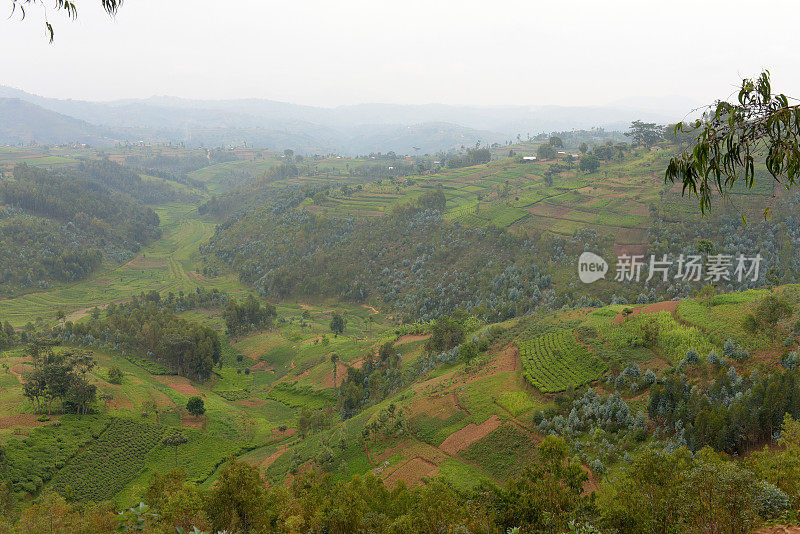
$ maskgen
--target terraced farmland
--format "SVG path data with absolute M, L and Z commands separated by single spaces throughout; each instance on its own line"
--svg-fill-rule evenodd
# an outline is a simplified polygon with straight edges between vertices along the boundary
M 547 334 L 519 343 L 520 356 L 523 363 L 524 376 L 528 382 L 544 393 L 554 393 L 563 391 L 572 386 L 577 387 L 598 379 L 606 369 L 606 364 L 590 353 L 587 348 L 577 342 L 573 332 L 564 330 Z
M 191 291 L 199 285 L 233 292 L 244 289 L 231 274 L 207 280 L 200 280 L 192 270 L 197 266 L 198 247 L 210 238 L 214 230 L 213 223 L 199 220 L 193 206 L 176 204 L 159 207 L 156 211 L 160 215 L 164 236 L 143 249 L 132 261 L 99 272 L 91 278 L 69 285 L 62 285 L 43 291 L 25 294 L 18 297 L 0 300 L 0 315 L 14 326 L 20 327 L 33 318 L 41 317 L 47 323 L 54 323 L 56 311 L 61 309 L 73 321 L 86 314 L 95 306 L 103 306 L 111 302 L 124 301 L 143 291 L 156 290 L 163 292 Z

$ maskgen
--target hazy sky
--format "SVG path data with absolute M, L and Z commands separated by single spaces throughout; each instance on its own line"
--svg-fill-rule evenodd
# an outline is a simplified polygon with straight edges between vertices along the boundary
M 63 14 L 48 13 L 57 33 L 54 45 L 46 43 L 42 11 L 31 6 L 26 21 L 0 19 L 0 83 L 47 96 L 97 100 L 164 95 L 211 99 L 253 97 L 327 106 L 365 102 L 475 104 L 604 104 L 624 97 L 648 95 L 683 95 L 701 103 L 732 93 L 739 78 L 770 68 L 776 90 L 800 96 L 800 5 L 795 1 L 642 0 L 542 1 L 404 0 L 274 1 L 256 0 L 127 0 L 114 21 L 101 11 L 98 0 L 77 0 L 79 19 L 70 23 Z M 3 9 L 10 5 L 9 0 L 0 0 Z

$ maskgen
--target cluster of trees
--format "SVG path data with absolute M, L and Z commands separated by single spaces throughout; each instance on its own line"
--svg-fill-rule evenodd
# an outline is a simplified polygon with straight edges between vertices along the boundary
M 463 314 L 454 314 L 447 316 L 441 316 L 431 323 L 431 336 L 426 340 L 425 349 L 431 352 L 443 352 L 451 349 L 461 344 L 464 340 L 466 333 L 466 329 L 463 323 Z
M 162 171 L 167 171 L 173 174 L 183 175 L 210 165 L 214 163 L 221 163 L 231 161 L 235 159 L 235 155 L 230 151 L 221 149 L 214 149 L 205 154 L 196 154 L 192 155 L 188 154 L 175 155 L 161 154 L 132 154 L 126 157 L 125 162 L 127 166 L 140 167 Z
M 674 217 L 663 211 L 661 206 L 653 204 L 650 209 L 656 215 L 648 231 L 648 253 L 660 257 L 664 254 L 670 254 L 673 259 L 679 255 L 714 254 L 731 255 L 734 259 L 734 267 L 739 253 L 749 258 L 761 255 L 759 277 L 746 276 L 740 281 L 732 275 L 730 280 L 720 279 L 714 285 L 718 293 L 779 285 L 796 281 L 800 275 L 800 246 L 785 248 L 784 243 L 800 244 L 800 218 L 796 214 L 800 204 L 800 194 L 777 199 L 770 220 L 752 220 L 742 226 L 742 218 L 735 205 L 722 206 L 702 219 L 694 219 L 690 217 Z M 671 297 L 685 297 L 692 296 L 698 285 L 670 279 L 665 283 L 658 280 L 657 288 Z M 760 335 L 772 333 L 761 325 L 758 329 Z
M 2 328 L 0 328 L 0 349 L 5 349 L 10 347 L 17 343 L 19 339 L 19 337 L 13 327 L 7 320 L 2 323 Z
M 181 289 L 176 296 L 172 291 L 163 297 L 158 292 L 152 291 L 146 295 L 142 294 L 140 300 L 150 300 L 160 304 L 163 307 L 172 311 L 183 311 L 201 308 L 210 309 L 224 308 L 231 300 L 227 293 L 221 291 L 215 288 L 209 290 L 199 285 L 193 292 L 184 293 Z
M 321 409 L 312 410 L 307 407 L 303 407 L 298 418 L 297 431 L 299 436 L 304 437 L 308 435 L 331 427 L 334 421 L 334 412 L 332 407 L 329 406 Z
M 368 423 L 364 428 L 362 432 L 362 437 L 366 440 L 372 438 L 376 440 L 390 438 L 394 438 L 406 435 L 409 429 L 408 422 L 405 409 L 397 407 L 394 403 L 390 403 L 387 407 L 379 412 L 377 416 Z
M 228 225 L 233 221 L 242 216 L 242 213 L 249 214 L 268 204 L 273 212 L 281 212 L 300 205 L 306 198 L 312 198 L 320 191 L 329 189 L 315 186 L 303 187 L 288 186 L 279 188 L 265 187 L 262 178 L 235 188 L 220 195 L 213 195 L 209 200 L 198 207 L 199 215 L 210 215 L 226 219 L 222 226 Z
M 773 294 L 770 294 L 759 302 L 754 311 L 746 315 L 743 324 L 743 329 L 749 334 L 754 336 L 761 332 L 764 332 L 770 335 L 775 335 L 779 321 L 792 316 L 793 312 L 791 305 L 783 298 Z
M 218 148 L 209 150 L 204 154 L 187 154 L 177 155 L 157 154 L 151 155 L 140 153 L 128 155 L 125 160 L 125 166 L 138 174 L 146 174 L 189 186 L 196 189 L 204 190 L 206 186 L 205 182 L 191 178 L 189 173 L 213 164 L 235 161 L 237 157 L 234 151 Z M 235 186 L 254 178 L 253 174 L 232 169 L 228 169 L 224 180 Z
M 115 262 L 127 259 L 143 245 L 159 236 L 159 218 L 151 209 L 140 205 L 128 195 L 119 193 L 97 182 L 87 179 L 78 171 L 52 172 L 25 165 L 17 165 L 13 172 L 13 179 L 0 181 L 0 202 L 8 207 L 0 211 L 0 282 L 5 293 L 12 293 L 19 289 L 33 287 L 48 287 L 53 280 L 66 282 L 80 280 L 99 268 L 106 257 Z
M 706 448 L 693 455 L 684 447 L 671 452 L 651 448 L 644 451 L 623 468 L 610 474 L 602 483 L 597 494 L 597 505 L 600 511 L 599 527 L 623 533 L 668 532 L 722 532 L 746 534 L 770 518 L 776 518 L 793 507 L 796 494 L 791 496 L 767 477 L 762 478 L 746 468 Z
M 296 177 L 300 175 L 301 169 L 296 164 L 289 162 L 291 163 L 282 163 L 268 169 L 264 174 L 262 178 L 262 181 L 266 182 L 282 180 L 283 179 Z
M 200 380 L 208 378 L 215 364 L 220 362 L 221 346 L 218 334 L 211 328 L 183 319 L 152 301 L 135 296 L 129 304 L 109 304 L 104 318 L 91 317 L 89 321 L 75 324 L 67 322 L 56 331 L 57 338 L 70 343 L 93 343 L 99 339 L 119 349 L 141 355 L 181 375 Z
M 68 282 L 83 279 L 102 265 L 104 251 L 125 251 L 124 247 L 102 246 L 102 239 L 89 228 L 85 230 L 71 223 L 65 224 L 48 219 L 27 214 L 20 210 L 6 209 L 0 213 L 0 285 L 3 293 L 12 294 L 20 289 L 48 287 L 53 281 Z
M 458 156 L 451 156 L 446 159 L 446 166 L 449 168 L 458 168 L 488 163 L 491 159 L 491 150 L 488 148 L 476 148 L 467 150 L 465 154 Z
M 710 383 L 702 387 L 691 384 L 684 375 L 673 375 L 651 388 L 648 412 L 651 419 L 674 434 L 679 443 L 684 443 L 692 450 L 697 450 L 708 445 L 718 451 L 742 453 L 754 446 L 769 442 L 780 428 L 786 414 L 796 418 L 800 415 L 800 376 L 797 371 L 789 370 L 764 374 L 755 369 L 749 376 L 742 376 L 733 368 L 721 369 Z
M 659 141 L 664 139 L 665 127 L 657 125 L 656 123 L 648 123 L 638 120 L 632 122 L 628 132 L 625 135 L 631 138 L 634 143 L 647 147 L 651 147 Z
M 340 314 L 337 312 L 333 312 L 330 323 L 330 328 L 336 337 L 337 336 L 344 333 L 345 328 L 346 324 L 346 319 Z
M 84 161 L 75 171 L 77 175 L 87 180 L 100 184 L 114 191 L 128 195 L 141 203 L 150 204 L 157 204 L 187 199 L 186 195 L 164 182 L 151 180 L 143 180 L 139 173 L 135 170 L 106 159 Z
M 400 315 L 417 320 L 429 320 L 460 308 L 492 319 L 501 320 L 529 312 L 543 305 L 549 297 L 551 278 L 537 267 L 544 249 L 551 256 L 549 243 L 514 234 L 502 229 L 465 228 L 442 220 L 442 210 L 446 199 L 440 189 L 431 189 L 413 202 L 399 207 L 384 216 L 369 219 L 329 218 L 294 208 L 306 197 L 302 190 L 278 192 L 258 208 L 231 218 L 220 225 L 209 243 L 201 249 L 204 254 L 212 254 L 238 271 L 242 280 L 253 285 L 260 294 L 272 298 L 306 295 L 337 297 L 356 302 L 377 299 Z
M 33 343 L 26 347 L 26 354 L 32 358 L 34 369 L 24 375 L 23 395 L 36 404 L 36 410 L 41 412 L 45 407 L 48 415 L 52 414 L 52 403 L 58 399 L 62 412 L 85 414 L 92 407 L 97 395 L 97 387 L 89 382 L 87 375 L 97 364 L 90 352 L 78 349 L 56 352 L 48 344 Z
M 154 304 L 160 308 L 172 312 L 180 312 L 199 308 L 212 309 L 224 308 L 231 300 L 227 293 L 221 291 L 215 288 L 210 290 L 199 286 L 193 292 L 185 293 L 180 289 L 177 295 L 171 292 L 164 296 L 157 291 L 153 290 L 146 292 L 141 292 L 138 296 L 134 296 L 137 302 L 142 303 L 150 303 Z
M 253 295 L 248 295 L 244 302 L 240 303 L 232 300 L 228 303 L 223 312 L 223 316 L 229 334 L 235 335 L 255 330 L 266 329 L 271 327 L 277 315 L 275 307 L 268 303 L 264 305 L 259 302 Z
M 582 395 L 563 394 L 557 397 L 555 407 L 536 414 L 533 419 L 539 431 L 545 434 L 555 434 L 567 439 L 576 457 L 596 473 L 603 474 L 620 460 L 629 459 L 629 455 L 639 449 L 644 441 L 648 438 L 646 413 L 640 411 L 635 413 L 617 392 L 603 397 L 590 388 Z
M 110 240 L 117 236 L 136 244 L 143 244 L 159 236 L 159 219 L 153 210 L 139 205 L 129 197 L 115 192 L 98 183 L 67 173 L 57 173 L 22 164 L 14 167 L 13 180 L 0 181 L 0 200 L 5 204 L 25 210 L 34 214 L 66 222 L 70 221 L 80 228 L 90 228 Z
M 459 490 L 438 477 L 409 490 L 402 482 L 390 490 L 372 473 L 345 481 L 313 471 L 298 475 L 286 486 L 266 487 L 257 467 L 231 460 L 221 471 L 216 483 L 206 490 L 190 483 L 181 468 L 152 476 L 141 505 L 117 515 L 109 504 L 69 504 L 56 494 L 48 494 L 18 513 L 13 506 L 13 493 L 0 491 L 4 526 L 33 534 L 51 532 L 54 524 L 73 532 L 94 532 L 103 534 L 120 531 L 166 532 L 229 532 L 254 533 L 329 532 L 419 533 L 458 532 L 571 532 L 575 533 L 616 532 L 627 534 L 650 532 L 716 532 L 745 533 L 796 505 L 786 491 L 797 484 L 798 459 L 778 464 L 771 450 L 752 461 L 752 471 L 707 449 L 693 456 L 685 447 L 672 452 L 649 449 L 605 478 L 596 492 L 586 493 L 587 472 L 573 459 L 564 440 L 550 435 L 542 441 L 532 462 L 503 487 L 487 481 L 472 490 Z M 800 448 L 796 435 L 788 437 L 787 448 L 796 453 Z M 782 476 L 783 483 L 771 482 Z
M 389 394 L 398 390 L 403 384 L 403 376 L 400 368 L 402 361 L 392 342 L 386 342 L 379 347 L 376 359 L 372 352 L 366 354 L 362 368 L 348 367 L 347 375 L 339 389 L 339 395 L 338 406 L 342 419 L 350 418 L 362 410 L 365 406 L 377 403 Z

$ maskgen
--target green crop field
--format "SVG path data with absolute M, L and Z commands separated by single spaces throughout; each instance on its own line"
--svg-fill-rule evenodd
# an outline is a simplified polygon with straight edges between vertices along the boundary
M 144 249 L 132 260 L 124 264 L 111 267 L 83 281 L 17 297 L 0 300 L 0 317 L 19 327 L 41 318 L 47 325 L 55 323 L 56 312 L 61 310 L 74 320 L 86 314 L 91 308 L 129 299 L 132 295 L 153 290 L 164 292 L 191 291 L 200 286 L 236 292 L 245 290 L 232 275 L 225 275 L 202 281 L 194 270 L 199 263 L 197 248 L 209 239 L 213 233 L 214 225 L 198 218 L 195 207 L 187 205 L 166 205 L 155 209 L 161 219 L 162 237 Z
M 94 442 L 75 456 L 53 477 L 52 488 L 59 493 L 71 492 L 77 499 L 97 501 L 110 499 L 135 477 L 144 466 L 145 458 L 152 448 L 158 444 L 164 433 L 164 429 L 149 424 L 131 420 L 115 419 L 98 437 Z
M 606 365 L 592 354 L 582 345 L 578 343 L 572 331 L 561 331 L 540 336 L 530 340 L 519 343 L 520 356 L 522 360 L 525 377 L 531 384 L 544 393 L 553 393 L 565 390 L 571 386 L 577 387 L 597 379 L 606 369 Z

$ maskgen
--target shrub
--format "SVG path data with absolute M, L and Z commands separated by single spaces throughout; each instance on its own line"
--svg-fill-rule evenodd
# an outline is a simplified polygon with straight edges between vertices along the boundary
M 108 374 L 108 381 L 113 384 L 117 384 L 117 385 L 121 384 L 124 376 L 123 372 L 119 368 L 115 366 L 109 369 Z
M 189 398 L 186 407 L 188 412 L 195 416 L 200 416 L 205 413 L 205 409 L 204 402 L 202 398 L 198 396 L 193 396 Z

